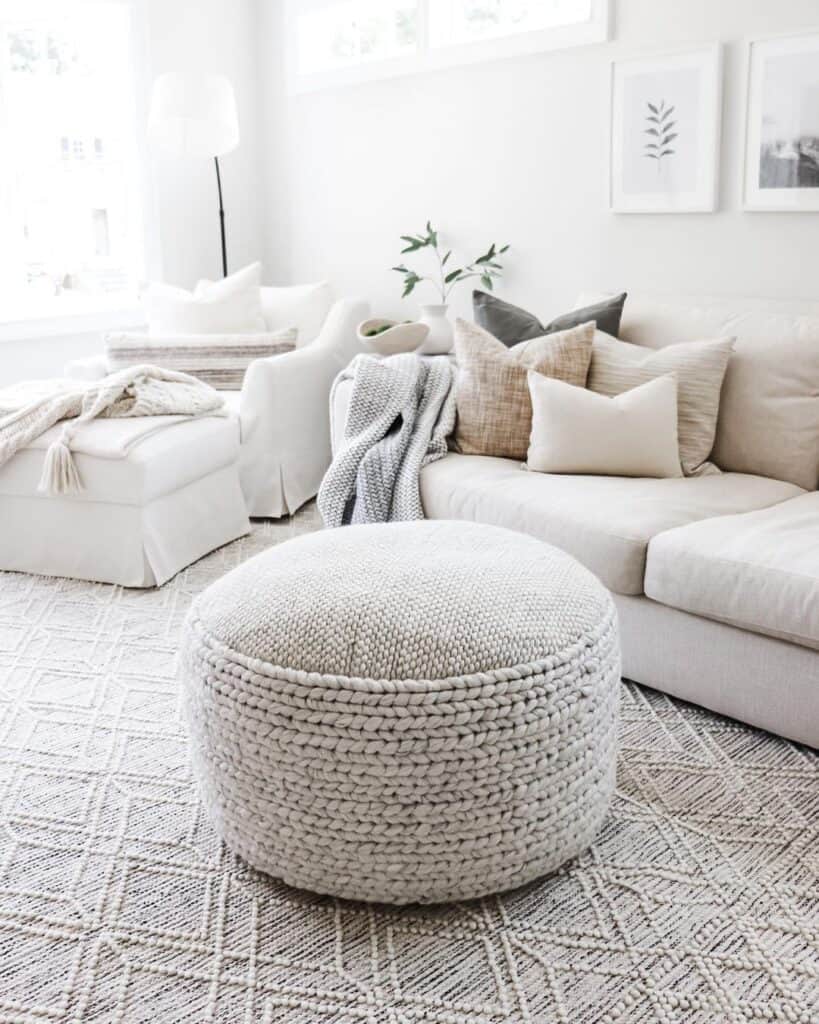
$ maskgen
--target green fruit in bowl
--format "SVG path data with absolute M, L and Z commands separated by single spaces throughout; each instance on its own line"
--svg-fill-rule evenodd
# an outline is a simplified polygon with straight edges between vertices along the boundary
M 384 324 L 384 325 L 364 332 L 364 337 L 375 337 L 391 329 L 396 324 Z M 413 322 L 411 321 L 407 320 L 402 322 L 406 324 Z

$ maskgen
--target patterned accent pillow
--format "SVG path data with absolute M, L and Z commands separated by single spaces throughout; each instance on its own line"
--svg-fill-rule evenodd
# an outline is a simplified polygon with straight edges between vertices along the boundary
M 187 373 L 219 390 L 241 390 L 246 370 L 254 360 L 278 355 L 293 350 L 296 346 L 298 331 L 294 328 L 269 333 L 185 335 L 156 338 L 142 333 L 120 333 L 107 335 L 105 341 L 108 372 L 142 364 L 148 364 Z
M 588 380 L 589 390 L 612 397 L 669 373 L 675 374 L 678 387 L 678 432 L 681 464 L 685 475 L 690 476 L 720 472 L 709 460 L 714 445 L 722 384 L 735 342 L 734 338 L 678 343 L 656 350 L 620 341 L 598 331 L 595 338 Z
M 530 370 L 585 388 L 595 333 L 595 324 L 591 322 L 569 330 L 526 341 L 509 348 L 480 326 L 458 319 L 455 330 L 455 351 L 458 365 L 457 388 L 457 419 L 454 437 L 455 449 L 464 454 L 500 456 L 525 461 L 530 441 L 532 410 L 527 374 Z

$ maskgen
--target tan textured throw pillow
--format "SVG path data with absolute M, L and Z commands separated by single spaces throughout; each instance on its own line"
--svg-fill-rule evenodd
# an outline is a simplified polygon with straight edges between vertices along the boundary
M 710 341 L 695 341 L 675 344 L 656 350 L 617 340 L 598 331 L 595 338 L 588 380 L 589 390 L 612 397 L 672 372 L 677 380 L 678 424 L 680 459 L 686 477 L 719 470 L 708 461 L 714 445 L 722 384 L 735 339 L 729 338 Z
M 596 327 L 593 322 L 568 330 L 522 342 L 509 348 L 477 325 L 458 319 L 455 330 L 455 351 L 458 365 L 456 447 L 462 454 L 487 455 L 526 460 L 531 430 L 532 410 L 527 377 L 530 370 L 579 387 L 585 387 Z

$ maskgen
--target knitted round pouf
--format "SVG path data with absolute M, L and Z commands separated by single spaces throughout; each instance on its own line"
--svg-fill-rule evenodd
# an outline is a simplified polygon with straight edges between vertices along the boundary
M 189 614 L 180 662 L 196 773 L 207 810 L 226 844 L 253 866 L 294 886 L 353 899 L 394 903 L 450 901 L 513 888 L 553 870 L 588 846 L 607 812 L 614 784 L 620 665 L 614 605 L 600 582 L 568 556 L 530 537 L 488 526 L 449 521 L 350 527 L 311 534 L 266 551 L 228 574 L 199 597 Z

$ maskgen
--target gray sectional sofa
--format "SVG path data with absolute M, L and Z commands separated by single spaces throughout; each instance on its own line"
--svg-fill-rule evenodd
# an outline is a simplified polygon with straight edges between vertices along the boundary
M 423 505 L 429 518 L 480 521 L 523 531 L 566 550 L 593 571 L 613 593 L 619 611 L 625 677 L 794 740 L 819 747 L 819 335 L 819 306 L 752 301 L 680 300 L 630 296 L 620 333 L 622 339 L 651 347 L 687 340 L 733 336 L 738 338 L 723 390 L 714 457 L 723 473 L 684 479 L 635 479 L 537 474 L 510 460 L 452 454 L 424 469 L 421 480 Z

